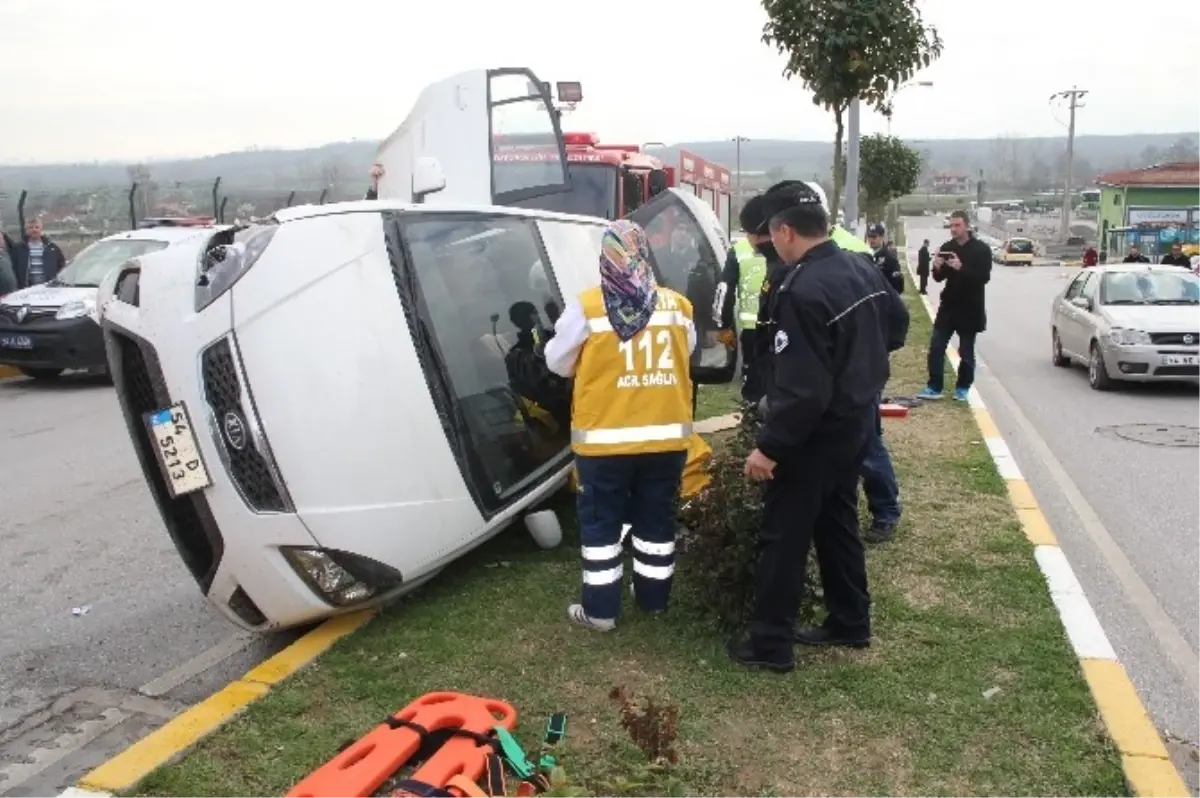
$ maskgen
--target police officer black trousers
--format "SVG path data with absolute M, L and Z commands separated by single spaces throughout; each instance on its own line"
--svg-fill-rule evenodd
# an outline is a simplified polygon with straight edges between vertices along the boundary
M 803 453 L 778 463 L 765 488 L 763 522 L 758 541 L 755 608 L 750 621 L 751 638 L 760 654 L 775 654 L 790 659 L 810 548 L 815 544 L 827 613 L 823 626 L 839 638 L 867 640 L 870 632 L 869 610 L 870 606 L 863 543 L 859 535 L 857 486 L 871 428 L 871 418 L 865 413 L 862 419 L 848 420 L 841 434 L 810 442 Z

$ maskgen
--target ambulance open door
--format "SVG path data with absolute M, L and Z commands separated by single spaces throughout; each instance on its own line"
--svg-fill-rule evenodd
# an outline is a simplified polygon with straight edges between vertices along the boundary
M 377 193 L 381 199 L 399 199 L 406 202 L 440 204 L 504 205 L 544 195 L 570 190 L 565 147 L 557 112 L 542 82 L 527 67 L 466 71 L 425 87 L 404 122 L 377 148 L 376 161 L 386 169 Z
M 692 379 L 699 384 L 718 384 L 732 382 L 737 362 L 737 331 L 721 329 L 721 308 L 724 298 L 720 289 L 723 267 L 728 247 L 721 223 L 712 209 L 698 197 L 684 190 L 672 188 L 655 197 L 632 213 L 629 218 L 645 228 L 650 245 L 652 265 L 659 283 L 686 295 L 692 304 L 698 340 L 691 362 Z

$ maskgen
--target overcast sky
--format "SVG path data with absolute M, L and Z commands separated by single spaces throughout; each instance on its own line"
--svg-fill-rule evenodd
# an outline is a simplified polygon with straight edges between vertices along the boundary
M 585 100 L 563 127 L 593 131 L 612 142 L 707 140 L 733 137 L 832 140 L 833 124 L 798 82 L 782 79 L 783 58 L 759 41 L 765 14 L 756 0 L 606 0 L 597 3 L 554 0 L 206 0 L 196 3 L 161 0 L 0 0 L 0 160 L 7 163 L 190 156 L 259 147 L 301 147 L 354 138 L 382 138 L 399 125 L 423 85 L 467 68 L 528 65 L 544 80 L 582 80 Z M 1200 26 L 1200 3 L 1190 0 L 1141 0 L 1106 14 L 1104 5 L 1082 0 L 923 0 L 923 12 L 945 39 L 945 55 L 919 77 L 936 85 L 909 88 L 897 99 L 893 134 L 911 138 L 1063 135 L 1046 98 L 1074 84 L 1092 90 L 1079 117 L 1079 133 L 1183 132 L 1200 128 L 1200 50 L 1191 42 Z M 884 130 L 882 116 L 865 116 L 864 134 Z

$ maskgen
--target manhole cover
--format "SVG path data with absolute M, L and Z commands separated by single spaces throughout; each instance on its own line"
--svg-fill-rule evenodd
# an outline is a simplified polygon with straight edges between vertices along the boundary
M 1200 427 L 1182 425 L 1147 423 L 1132 423 L 1107 426 L 1097 428 L 1097 432 L 1133 442 L 1156 446 L 1185 447 L 1200 447 Z

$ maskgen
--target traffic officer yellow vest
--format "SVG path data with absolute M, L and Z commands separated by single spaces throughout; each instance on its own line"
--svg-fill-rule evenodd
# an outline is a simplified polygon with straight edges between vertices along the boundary
M 830 231 L 830 238 L 844 250 L 855 252 L 861 252 L 870 255 L 874 254 L 872 249 L 864 240 L 860 239 L 839 225 L 833 225 Z
M 756 327 L 761 289 L 766 276 L 766 259 L 755 251 L 753 247 L 747 239 L 739 239 L 734 245 L 734 252 L 739 264 L 738 312 L 741 329 L 752 330 Z
M 586 456 L 641 454 L 686 450 L 692 430 L 692 384 L 689 365 L 690 356 L 686 323 L 694 318 L 691 302 L 676 292 L 661 286 L 657 288 L 657 307 L 648 325 L 628 341 L 621 341 L 608 320 L 600 287 L 583 292 L 580 299 L 590 332 L 581 352 L 574 382 L 572 409 L 572 448 L 576 454 Z

